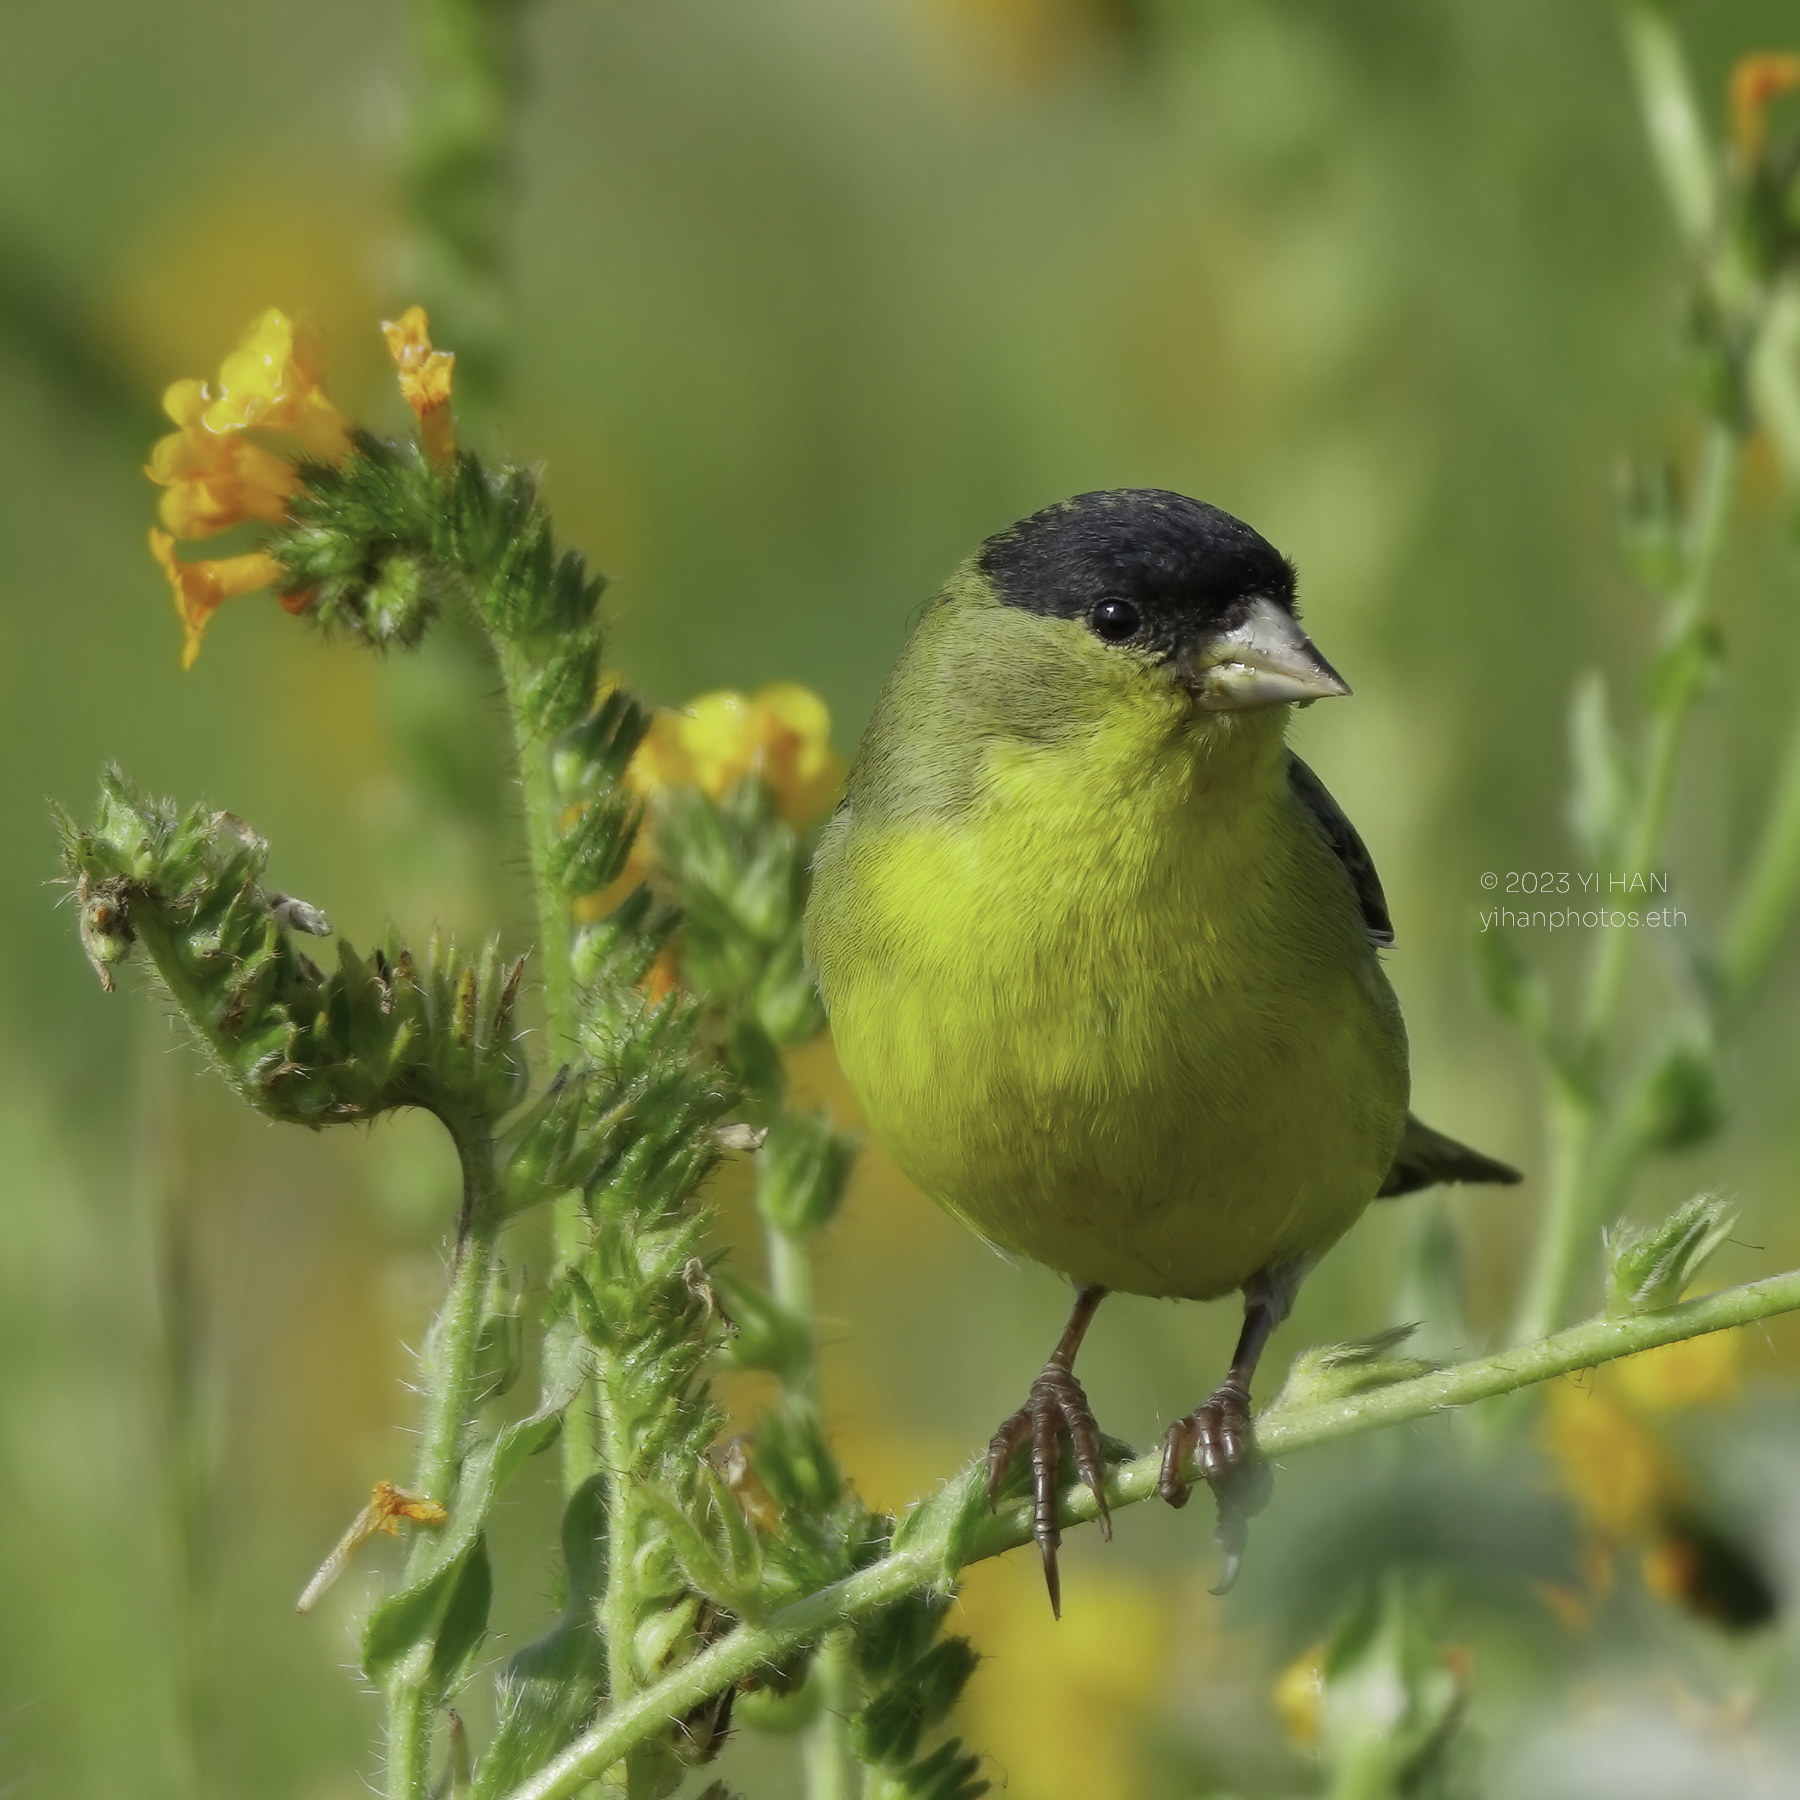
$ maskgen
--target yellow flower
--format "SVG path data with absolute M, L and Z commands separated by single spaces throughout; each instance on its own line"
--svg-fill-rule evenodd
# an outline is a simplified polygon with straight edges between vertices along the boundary
M 1730 77 L 1730 105 L 1732 136 L 1739 156 L 1747 165 L 1760 159 L 1766 143 L 1766 114 L 1769 104 L 1780 95 L 1800 87 L 1800 55 L 1789 53 L 1756 53 L 1739 59 Z
M 282 565 L 266 553 L 256 552 L 215 560 L 184 562 L 175 558 L 173 537 L 153 527 L 149 533 L 150 550 L 170 581 L 175 607 L 186 632 L 182 668 L 190 668 L 198 655 L 204 630 L 212 614 L 225 600 L 275 584 L 283 577 Z M 283 604 L 292 612 L 303 596 L 283 596 Z
M 310 454 L 322 461 L 338 461 L 350 448 L 350 426 L 323 392 L 323 350 L 314 332 L 294 325 L 279 309 L 271 308 L 252 324 L 239 346 L 221 363 L 217 394 L 211 397 L 201 417 L 205 428 L 216 433 L 248 428 L 277 430 L 296 438 Z
M 628 784 L 647 799 L 675 785 L 694 785 L 714 801 L 722 798 L 743 776 L 757 775 L 771 790 L 784 817 L 796 827 L 812 822 L 830 805 L 843 776 L 843 762 L 830 745 L 830 714 L 820 697 L 796 683 L 776 683 L 747 696 L 726 689 L 701 695 L 679 713 L 659 712 L 627 775 Z
M 398 371 L 401 394 L 419 419 L 421 439 L 433 466 L 441 470 L 449 468 L 455 460 L 456 444 L 450 405 L 454 354 L 433 350 L 429 335 L 429 319 L 421 306 L 408 307 L 398 321 L 384 322 L 381 328 L 390 354 Z
M 145 472 L 166 490 L 157 509 L 165 527 L 177 538 L 194 539 L 209 536 L 251 519 L 279 522 L 285 515 L 287 501 L 300 486 L 293 465 L 251 441 L 240 431 L 218 433 L 207 429 L 202 420 L 209 403 L 204 385 L 195 379 L 173 383 L 164 396 L 164 408 L 180 429 L 157 442 Z
M 149 547 L 169 580 L 186 633 L 182 667 L 194 664 L 208 619 L 225 599 L 279 582 L 284 572 L 273 558 L 261 552 L 184 564 L 174 556 L 173 538 L 202 539 L 251 520 L 280 523 L 301 483 L 294 464 L 246 436 L 251 429 L 283 432 L 320 460 L 339 460 L 351 447 L 350 427 L 323 392 L 323 357 L 316 335 L 295 326 L 278 309 L 269 309 L 254 322 L 237 348 L 222 363 L 215 391 L 196 379 L 177 381 L 165 393 L 163 405 L 178 429 L 155 444 L 146 473 L 166 490 L 157 509 L 166 531 L 151 530 Z M 306 594 L 287 594 L 281 602 L 290 613 L 305 610 Z
M 648 803 L 674 787 L 693 786 L 713 800 L 721 800 L 740 779 L 754 774 L 768 785 L 784 818 L 797 829 L 815 821 L 833 803 L 844 773 L 844 762 L 830 744 L 830 715 L 822 699 L 798 684 L 776 682 L 748 696 L 728 689 L 706 693 L 678 712 L 660 708 L 626 772 L 625 785 Z M 647 828 L 636 838 L 623 872 L 608 889 L 575 902 L 577 919 L 600 919 L 648 874 L 655 860 Z M 672 945 L 664 948 L 642 986 L 656 1000 L 679 985 L 677 953 Z

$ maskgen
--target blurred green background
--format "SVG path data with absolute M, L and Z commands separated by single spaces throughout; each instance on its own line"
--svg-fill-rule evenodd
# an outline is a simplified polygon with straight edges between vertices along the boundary
M 504 338 L 510 362 L 488 440 L 545 467 L 562 531 L 612 574 L 619 666 L 656 701 L 792 678 L 824 694 L 849 751 L 914 609 L 982 536 L 1069 492 L 1130 484 L 1183 489 L 1246 517 L 1298 562 L 1309 625 L 1357 697 L 1301 718 L 1296 738 L 1369 840 L 1393 903 L 1420 1112 L 1529 1170 L 1541 1167 L 1536 1072 L 1474 994 L 1467 949 L 1485 871 L 1582 867 L 1564 825 L 1566 699 L 1581 669 L 1602 663 L 1628 698 L 1649 650 L 1650 615 L 1613 567 L 1607 485 L 1623 448 L 1685 449 L 1692 433 L 1675 347 L 1679 271 L 1608 8 L 1553 0 L 1291 0 L 545 0 L 532 11 Z M 530 937 L 509 782 L 481 680 L 452 635 L 387 664 L 313 635 L 263 598 L 230 606 L 192 674 L 144 536 L 155 498 L 140 472 L 168 380 L 210 372 L 250 317 L 272 302 L 324 329 L 345 410 L 399 427 L 374 325 L 411 299 L 397 159 L 410 79 L 407 12 L 389 4 L 95 3 L 11 11 L 0 57 L 0 1404 L 0 1793 L 337 1799 L 363 1793 L 378 1709 L 349 1672 L 380 1549 L 304 1621 L 291 1601 L 371 1486 L 410 1461 L 409 1353 L 440 1287 L 453 1160 L 425 1121 L 314 1140 L 252 1120 L 213 1082 L 136 979 L 108 1001 L 79 957 L 42 798 L 84 805 L 105 758 L 153 788 L 230 807 L 272 839 L 274 877 L 364 944 L 386 923 Z M 1083 1533 L 1065 1549 L 1067 1622 L 1054 1629 L 1023 1558 L 976 1572 L 965 1607 L 986 1652 L 960 1724 L 1018 1800 L 1304 1789 L 1268 1696 L 1272 1675 L 1330 1616 L 1323 1562 L 1371 1557 L 1431 1433 L 1287 1468 L 1241 1595 L 1215 1602 L 1205 1510 L 1137 1509 L 1107 1547 Z M 1015 1404 L 1059 1328 L 1064 1296 L 1047 1273 L 1004 1265 L 940 1217 L 871 1151 L 825 1257 L 827 1396 L 849 1466 L 871 1500 L 894 1505 L 950 1472 Z M 1786 1618 L 1744 1646 L 1632 1589 L 1600 1623 L 1561 1625 L 1530 1597 L 1573 1541 L 1538 1470 L 1507 1470 L 1489 1520 L 1475 1487 L 1445 1492 L 1447 1590 L 1504 1589 L 1483 1617 L 1474 1692 L 1499 1793 L 1557 1744 L 1568 1793 L 1662 1792 L 1580 1759 L 1582 1720 L 1603 1702 L 1731 1761 L 1748 1727 L 1714 1713 L 1789 1656 Z M 1702 932 L 1744 851 L 1793 712 L 1800 615 L 1775 481 L 1754 462 L 1719 587 L 1730 673 L 1698 725 L 1669 858 L 1672 892 Z M 1800 956 L 1785 954 L 1732 1066 L 1728 1131 L 1644 1184 L 1644 1212 L 1717 1182 L 1746 1204 L 1723 1281 L 1800 1262 L 1793 1184 Z M 1113 1300 L 1082 1371 L 1107 1427 L 1143 1445 L 1211 1388 L 1237 1326 L 1233 1311 Z M 1271 1355 L 1388 1324 L 1425 1206 L 1378 1208 L 1322 1265 Z M 1749 1417 L 1770 1452 L 1746 1502 L 1778 1590 L 1800 1523 L 1775 1506 L 1800 1333 L 1778 1326 L 1746 1347 Z M 1538 1200 L 1526 1189 L 1453 1198 L 1479 1331 L 1498 1321 Z M 1794 31 L 1791 7 L 1717 0 L 1675 9 L 1714 116 L 1732 60 Z M 517 1631 L 548 1608 L 544 1507 L 525 1495 L 500 1567 Z M 751 1797 L 792 1792 L 767 1746 L 734 1743 L 725 1771 Z M 1533 938 L 1554 981 L 1588 946 Z M 849 1108 L 824 1053 L 803 1077 Z

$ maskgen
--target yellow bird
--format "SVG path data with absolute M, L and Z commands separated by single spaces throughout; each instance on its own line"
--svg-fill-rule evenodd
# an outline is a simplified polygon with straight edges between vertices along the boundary
M 1104 1513 L 1100 1435 L 1072 1363 L 1106 1291 L 1206 1300 L 1242 1290 L 1245 1325 L 1223 1385 L 1168 1431 L 1160 1492 L 1179 1506 L 1190 1449 L 1219 1497 L 1228 1582 L 1241 1548 L 1251 1375 L 1304 1272 L 1375 1199 L 1447 1181 L 1515 1182 L 1517 1173 L 1429 1129 L 1411 1116 L 1405 1026 L 1376 952 L 1393 938 L 1382 890 L 1363 842 L 1318 779 L 1284 744 L 1291 706 L 1350 692 L 1297 623 L 1294 569 L 1257 532 L 1217 508 L 1165 491 L 1084 493 L 988 539 L 927 608 L 886 685 L 816 859 L 807 938 L 842 1064 L 876 1136 L 921 1189 L 993 1244 L 1062 1271 L 1077 1288 L 1072 1317 L 1023 1407 L 998 1429 L 988 1454 L 991 1495 L 1019 1447 L 1031 1449 L 1035 1523 L 1053 1606 L 1058 1606 L 1056 1484 L 1062 1434 Z

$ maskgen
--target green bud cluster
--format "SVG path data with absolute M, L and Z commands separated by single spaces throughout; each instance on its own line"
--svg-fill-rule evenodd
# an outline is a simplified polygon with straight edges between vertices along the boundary
M 456 1129 L 498 1119 L 522 1099 L 527 1076 L 514 1015 L 523 962 L 503 963 L 492 945 L 475 963 L 435 939 L 420 958 L 393 939 L 364 959 L 342 944 L 334 968 L 326 972 L 293 943 L 296 929 L 318 935 L 330 929 L 316 910 L 264 886 L 268 845 L 233 815 L 153 800 L 112 769 L 103 778 L 100 808 L 92 827 L 57 812 L 66 865 L 76 884 L 85 947 L 109 987 L 112 969 L 139 943 L 217 1068 L 250 1103 L 272 1117 L 313 1126 L 371 1118 L 388 1109 L 412 1105 L 436 1112 Z
M 1738 1215 L 1738 1208 L 1718 1194 L 1702 1193 L 1691 1197 L 1663 1222 L 1653 1227 L 1620 1226 L 1605 1235 L 1607 1316 L 1620 1319 L 1675 1306 L 1717 1249 L 1728 1240 Z
M 772 1123 L 756 1163 L 756 1204 L 761 1215 L 771 1227 L 791 1237 L 808 1238 L 831 1222 L 840 1206 L 859 1147 L 857 1137 L 836 1131 L 827 1113 L 808 1115 L 783 1114 Z
M 807 860 L 799 835 L 783 820 L 767 787 L 754 777 L 741 780 L 717 805 L 691 788 L 669 794 L 659 808 L 653 829 L 656 853 L 684 913 L 683 968 L 690 986 L 709 997 L 722 1021 L 725 1058 L 751 1091 L 778 1097 L 784 1085 L 779 1051 L 817 1036 L 826 1021 L 805 960 L 801 929 Z
M 950 1738 L 922 1759 L 916 1759 L 921 1737 L 949 1715 L 981 1658 L 966 1638 L 937 1636 L 949 1606 L 948 1596 L 920 1592 L 870 1614 L 856 1629 L 856 1660 L 869 1696 L 851 1725 L 851 1741 L 859 1758 L 882 1771 L 890 1791 L 937 1800 L 969 1800 L 989 1790 L 990 1783 L 979 1777 L 979 1757 L 964 1751 L 959 1740 Z

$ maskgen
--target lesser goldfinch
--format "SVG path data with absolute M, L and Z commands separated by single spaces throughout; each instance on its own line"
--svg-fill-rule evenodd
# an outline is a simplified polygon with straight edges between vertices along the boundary
M 1376 1199 L 1446 1181 L 1513 1182 L 1518 1175 L 1411 1118 L 1405 1026 L 1376 952 L 1394 941 L 1385 898 L 1367 849 L 1319 779 L 1284 743 L 1291 707 L 1350 692 L 1297 623 L 1294 568 L 1255 530 L 1215 507 L 1166 491 L 1088 492 L 1035 514 L 985 542 L 923 613 L 880 699 L 816 858 L 806 935 L 841 1062 L 875 1134 L 915 1184 L 993 1244 L 1062 1271 L 1077 1288 L 1073 1316 L 1023 1407 L 999 1429 L 989 1450 L 990 1496 L 1022 1444 L 1031 1448 L 1036 1536 L 1058 1607 L 1056 1485 L 1062 1433 L 1104 1513 L 1100 1433 L 1071 1365 L 1106 1291 L 1206 1300 L 1242 1290 L 1245 1322 L 1225 1383 L 1167 1432 L 1161 1494 L 1181 1505 L 1189 1449 L 1220 1497 L 1250 1458 L 1249 1383 L 1265 1340 L 1288 1312 L 1303 1271 Z

